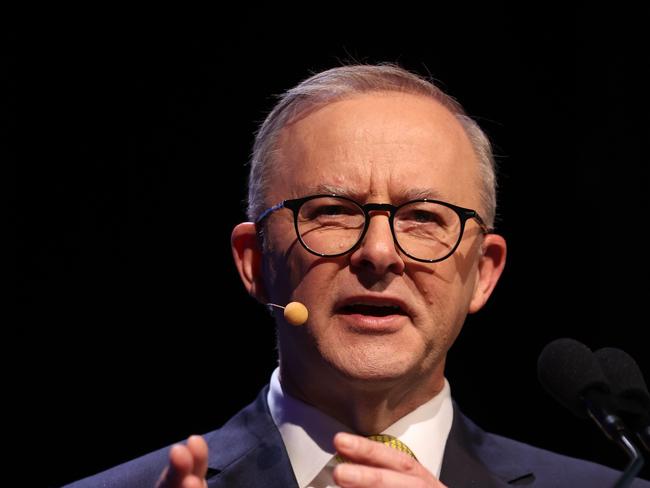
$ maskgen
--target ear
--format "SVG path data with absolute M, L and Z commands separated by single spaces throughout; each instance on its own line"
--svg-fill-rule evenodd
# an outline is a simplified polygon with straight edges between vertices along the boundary
M 484 306 L 495 287 L 501 275 L 505 265 L 507 250 L 506 241 L 502 236 L 495 234 L 487 234 L 484 238 L 481 248 L 482 252 L 478 265 L 478 272 L 472 298 L 470 302 L 469 313 L 474 313 L 480 310 Z
M 231 237 L 231 246 L 234 260 L 241 279 L 248 293 L 262 303 L 267 303 L 267 295 L 263 284 L 262 267 L 262 252 L 256 230 L 255 224 L 251 222 L 245 222 L 239 224 L 233 229 Z

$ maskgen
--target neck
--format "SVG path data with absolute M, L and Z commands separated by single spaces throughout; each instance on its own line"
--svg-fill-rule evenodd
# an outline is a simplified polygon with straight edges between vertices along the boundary
M 386 380 L 373 380 L 343 377 L 340 373 L 331 375 L 320 375 L 316 379 L 308 375 L 296 374 L 296 369 L 280 364 L 280 381 L 284 392 L 313 406 L 347 426 L 360 435 L 368 435 L 380 433 L 400 419 L 437 395 L 444 388 L 444 360 L 432 371 Z

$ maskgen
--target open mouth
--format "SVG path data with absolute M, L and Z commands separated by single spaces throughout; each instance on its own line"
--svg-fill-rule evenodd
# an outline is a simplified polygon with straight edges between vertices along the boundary
M 343 314 L 354 314 L 371 316 L 384 317 L 394 315 L 406 315 L 406 313 L 400 306 L 394 305 L 380 305 L 358 304 L 351 304 L 343 307 L 339 310 Z

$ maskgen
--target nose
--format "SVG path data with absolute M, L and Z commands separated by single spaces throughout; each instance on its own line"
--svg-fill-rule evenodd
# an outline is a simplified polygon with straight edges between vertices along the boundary
M 390 272 L 397 274 L 402 274 L 404 270 L 404 262 L 397 248 L 390 228 L 389 217 L 389 212 L 385 211 L 373 211 L 369 220 L 368 229 L 362 241 L 353 252 L 350 257 L 352 266 L 358 269 L 367 271 L 379 276 L 384 275 Z

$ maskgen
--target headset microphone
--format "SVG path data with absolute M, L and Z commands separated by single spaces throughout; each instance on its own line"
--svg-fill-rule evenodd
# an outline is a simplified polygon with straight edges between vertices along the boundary
M 286 305 L 286 307 L 279 305 L 271 303 L 267 303 L 267 306 L 279 308 L 284 310 L 284 317 L 288 323 L 294 326 L 298 326 L 302 325 L 307 321 L 308 317 L 308 311 L 305 305 L 299 302 L 294 301 Z

